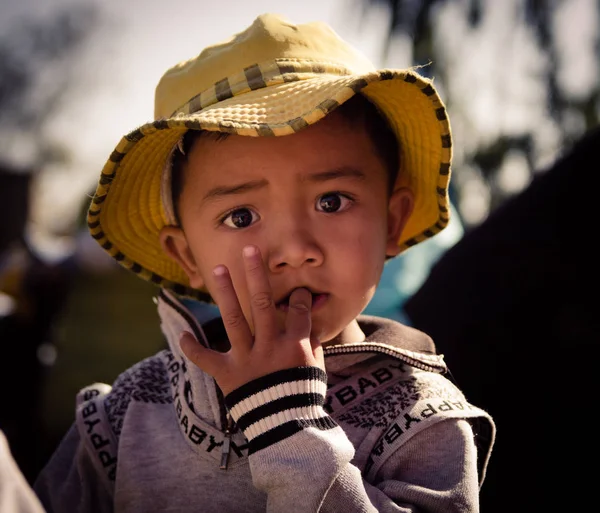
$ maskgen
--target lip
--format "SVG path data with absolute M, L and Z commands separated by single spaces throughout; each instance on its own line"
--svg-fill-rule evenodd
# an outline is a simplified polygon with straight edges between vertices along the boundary
M 326 303 L 329 298 L 329 293 L 311 292 L 312 298 L 311 311 L 313 312 L 319 310 Z M 282 300 L 276 304 L 278 310 L 285 312 L 289 311 L 289 304 L 283 301 L 289 298 L 289 295 Z

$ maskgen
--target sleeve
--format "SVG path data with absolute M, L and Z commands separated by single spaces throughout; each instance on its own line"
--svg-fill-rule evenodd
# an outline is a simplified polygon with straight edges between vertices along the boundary
M 46 513 L 61 512 L 75 513 L 80 512 L 108 513 L 112 511 L 112 501 L 109 491 L 104 484 L 91 457 L 74 424 L 69 430 L 46 465 L 39 474 L 34 484 L 34 490 L 45 509 Z
M 479 512 L 478 499 L 479 490 L 476 449 L 469 421 L 460 419 L 447 419 L 418 434 L 387 458 L 370 484 L 364 480 L 359 469 L 353 464 L 354 448 L 342 428 L 323 409 L 325 399 L 327 376 L 321 369 L 314 367 L 300 367 L 272 373 L 247 384 L 227 395 L 226 402 L 231 414 L 248 439 L 249 459 L 254 486 L 268 494 L 267 512 L 346 512 Z
M 477 452 L 473 439 L 473 432 L 468 421 L 460 419 L 448 419 L 432 425 L 415 436 L 388 458 L 371 483 L 363 481 L 369 506 L 362 508 L 353 505 L 352 484 L 344 475 L 337 479 L 325 500 L 322 512 L 349 511 L 406 512 L 479 512 L 479 491 L 477 461 Z
M 44 511 L 42 506 L 20 469 L 11 452 L 4 432 L 0 431 L 0 511 L 4 512 L 19 513 L 43 513 Z

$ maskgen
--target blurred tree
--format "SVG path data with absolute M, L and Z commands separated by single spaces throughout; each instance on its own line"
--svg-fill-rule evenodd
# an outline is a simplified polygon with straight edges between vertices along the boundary
M 30 18 L 15 21 L 0 40 L 0 128 L 0 158 L 8 165 L 22 166 L 32 170 L 38 170 L 49 163 L 68 160 L 68 151 L 49 142 L 45 133 L 46 123 L 55 112 L 62 107 L 62 103 L 77 82 L 75 75 L 79 70 L 75 56 L 82 45 L 89 38 L 97 17 L 95 7 L 89 4 L 70 6 L 41 20 Z
M 389 23 L 385 36 L 382 64 L 390 66 L 400 48 L 409 50 L 403 65 L 421 65 L 419 72 L 434 79 L 449 110 L 455 134 L 454 187 L 457 208 L 466 230 L 483 221 L 487 214 L 530 183 L 536 170 L 543 168 L 599 122 L 600 108 L 600 72 L 599 3 L 594 0 L 508 0 L 501 2 L 489 0 L 356 0 L 356 11 L 363 22 L 373 10 L 382 9 L 387 12 Z M 510 175 L 514 180 L 517 167 L 522 175 L 517 185 L 510 185 Z

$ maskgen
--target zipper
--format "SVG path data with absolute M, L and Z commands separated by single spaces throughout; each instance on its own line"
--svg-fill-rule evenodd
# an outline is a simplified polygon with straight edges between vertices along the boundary
M 226 406 L 223 394 L 216 381 L 214 381 L 220 412 L 222 430 L 224 434 L 223 439 L 223 443 L 221 447 L 221 456 L 219 468 L 222 470 L 227 470 L 231 449 L 231 436 L 237 431 L 237 427 L 230 412 L 228 410 Z
M 162 299 L 171 307 L 184 318 L 189 326 L 192 330 L 193 334 L 197 340 L 207 347 L 207 342 L 197 320 L 185 307 L 169 297 L 162 288 L 159 293 L 160 298 Z
M 237 427 L 231 415 L 228 411 L 226 407 L 223 394 L 217 383 L 213 378 L 220 411 L 221 428 L 224 434 L 219 468 L 223 470 L 227 470 L 231 448 L 231 438 L 233 433 L 237 431 Z M 192 330 L 197 340 L 207 342 L 204 337 L 203 333 L 194 316 L 184 307 L 174 300 L 167 296 L 162 289 L 158 295 L 170 306 L 183 316 Z M 207 345 L 210 350 L 209 341 Z
M 227 414 L 227 425 L 225 431 L 221 451 L 220 470 L 227 470 L 228 464 L 231 448 L 231 438 L 234 428 L 234 422 L 232 417 L 230 413 Z
M 381 345 L 366 342 L 357 347 L 356 345 L 337 345 L 324 348 L 324 357 L 343 354 L 358 354 L 368 352 L 378 353 L 393 357 L 419 369 L 439 373 L 444 373 L 448 371 L 442 355 L 436 355 L 431 357 L 431 363 L 427 363 L 418 358 L 410 356 L 400 349 L 389 347 L 382 347 Z M 420 355 L 425 358 L 428 355 Z

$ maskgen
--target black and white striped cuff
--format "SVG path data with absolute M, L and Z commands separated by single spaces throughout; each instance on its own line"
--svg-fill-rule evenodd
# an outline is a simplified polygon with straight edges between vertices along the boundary
M 327 386 L 327 374 L 319 367 L 298 367 L 275 372 L 252 381 L 235 390 L 226 396 L 225 401 L 232 416 L 249 441 L 249 454 L 274 444 L 308 427 L 312 427 L 322 430 L 332 429 L 338 425 L 325 411 L 323 407 Z

